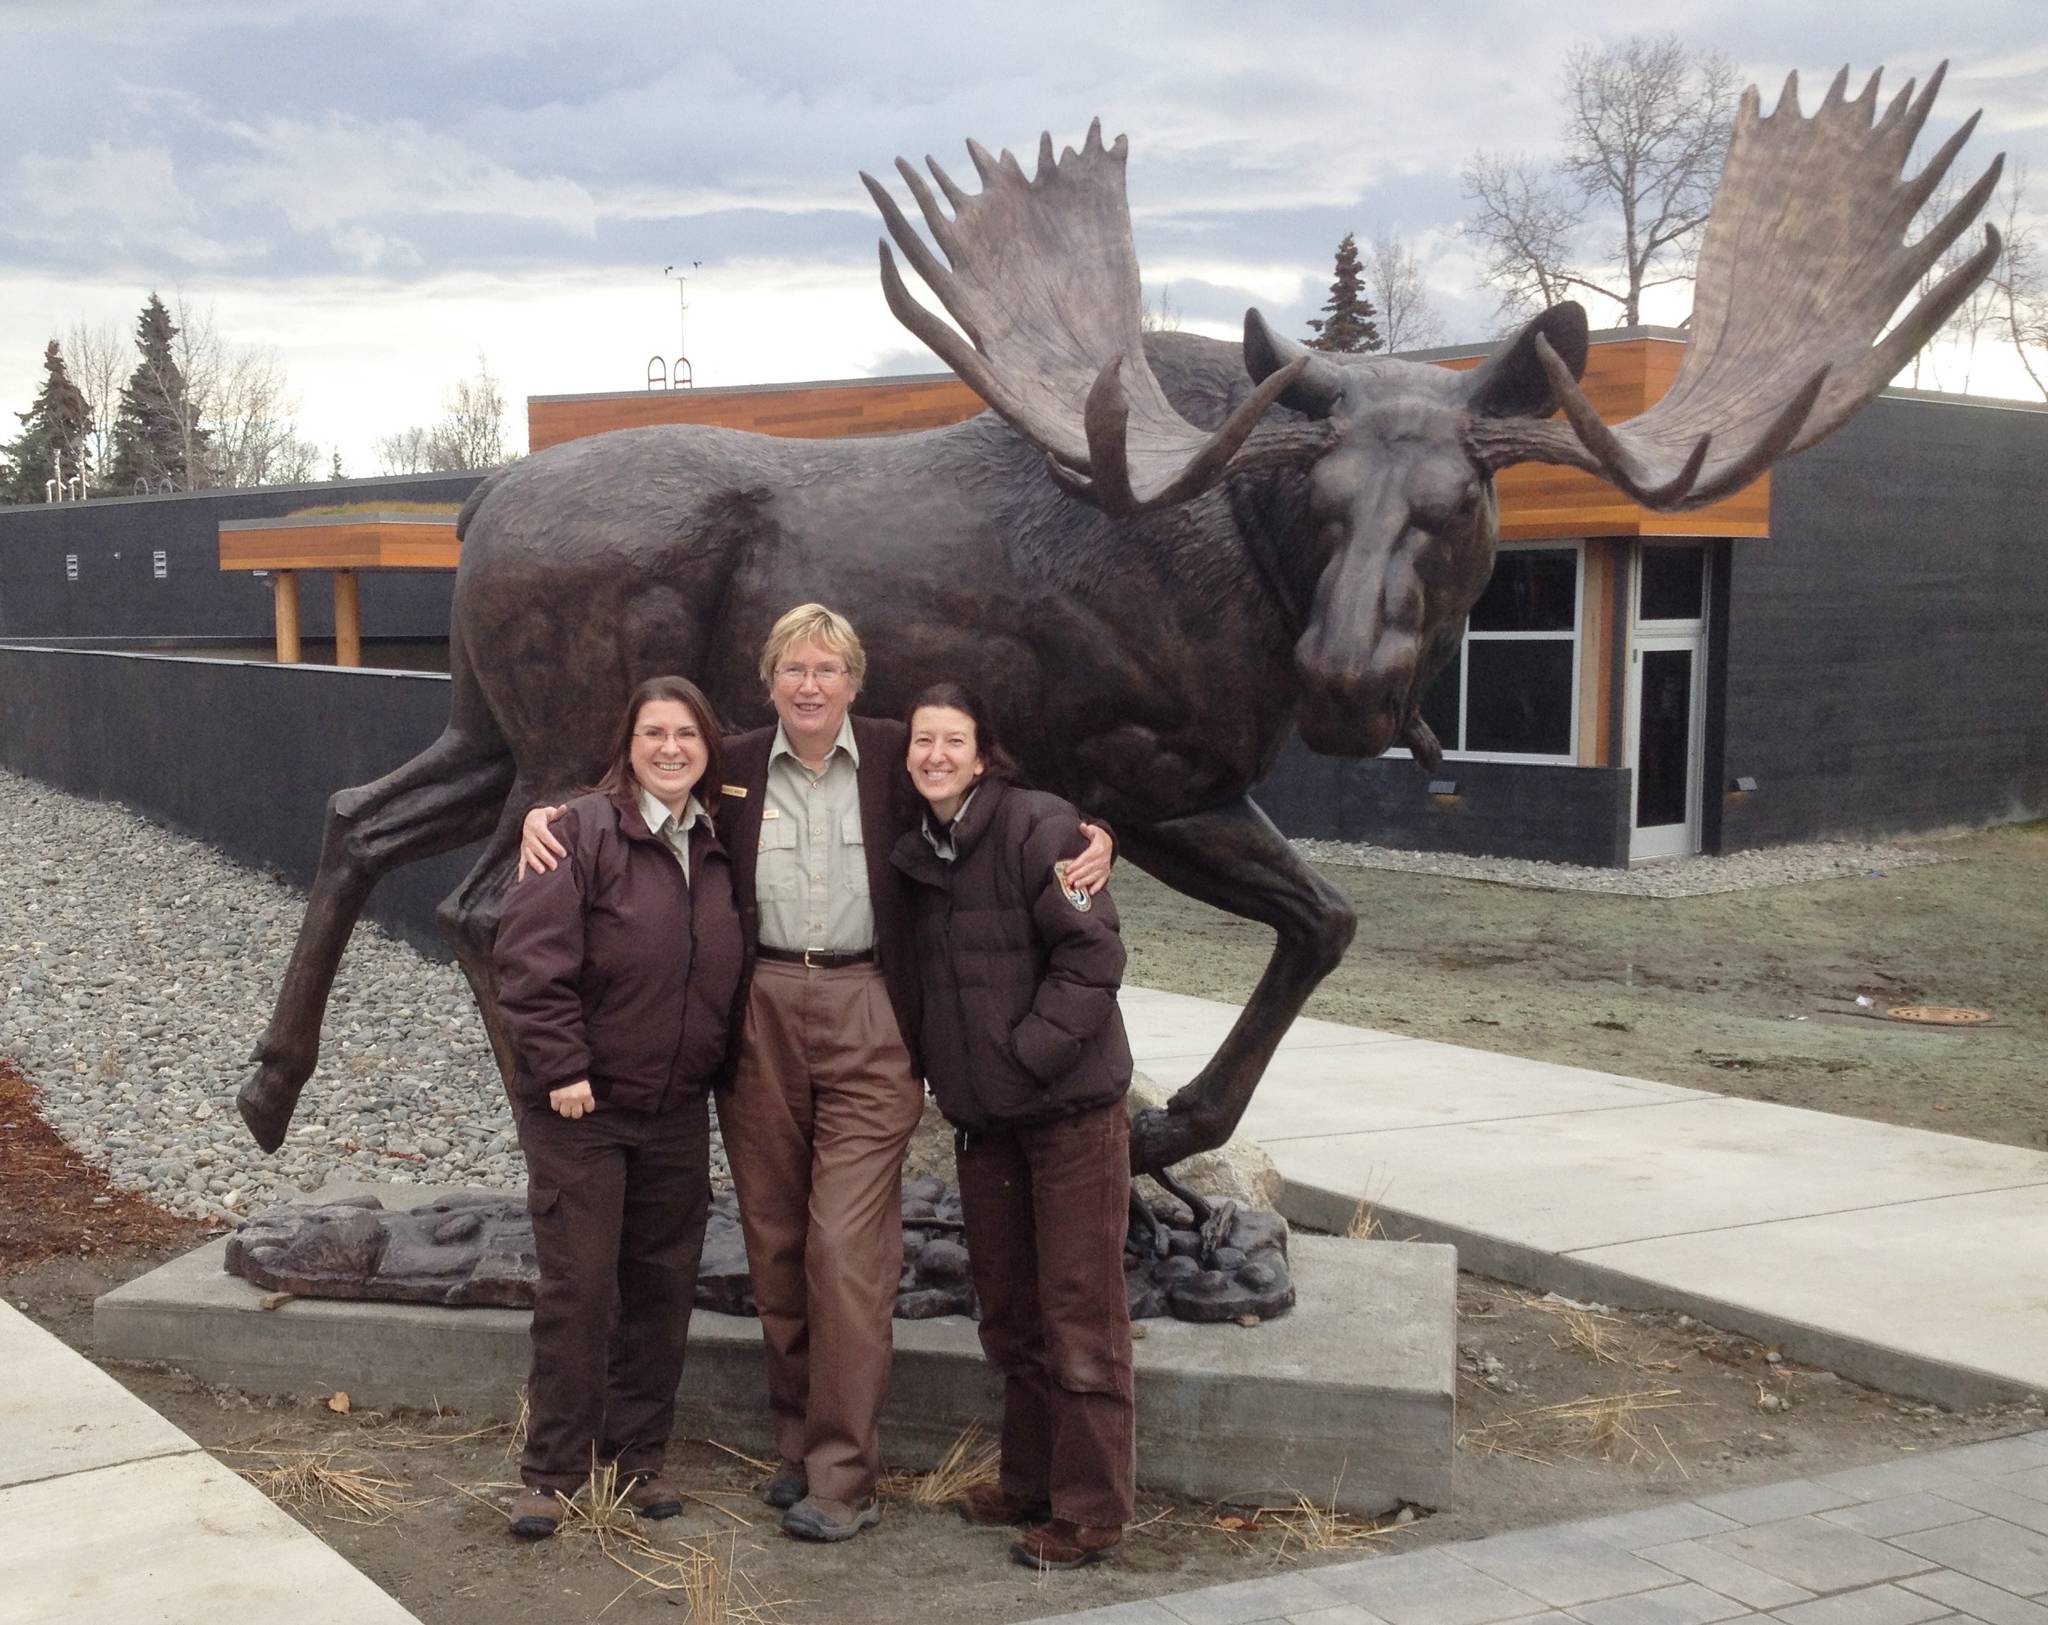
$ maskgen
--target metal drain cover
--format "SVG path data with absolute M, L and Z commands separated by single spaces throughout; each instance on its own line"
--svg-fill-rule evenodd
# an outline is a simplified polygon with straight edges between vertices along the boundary
M 1887 1013 L 1892 1019 L 1915 1023 L 1935 1025 L 1974 1025 L 1990 1022 L 1991 1012 L 1972 1008 L 1935 1005 L 1904 1005 L 1890 1008 Z

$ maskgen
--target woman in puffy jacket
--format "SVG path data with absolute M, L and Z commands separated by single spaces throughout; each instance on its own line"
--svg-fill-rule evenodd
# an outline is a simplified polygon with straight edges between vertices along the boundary
M 900 838 L 891 858 L 911 879 L 923 1003 L 921 1049 L 932 1094 L 956 1133 L 958 1175 L 984 1351 L 1006 1381 L 999 1484 L 968 1499 L 971 1521 L 1026 1525 L 1009 1551 L 1025 1566 L 1069 1569 L 1113 1554 L 1132 1512 L 1135 1466 L 1132 1348 L 1122 1258 L 1129 1194 L 1127 1092 L 1133 1064 L 1116 1003 L 1125 957 L 1108 891 L 1092 896 L 1066 885 L 1066 862 L 1084 847 L 1076 809 L 1058 797 L 1017 787 L 981 700 L 955 684 L 928 688 L 910 709 L 907 771 L 927 806 L 922 827 Z
M 495 944 L 500 1011 L 518 1054 L 513 1109 L 525 1161 L 540 1280 L 531 1332 L 528 1435 L 520 1470 L 525 1489 L 511 1507 L 512 1533 L 529 1539 L 554 1534 L 567 1498 L 598 1468 L 614 1463 L 629 1506 L 645 1518 L 679 1513 L 682 1498 L 662 1473 L 709 1204 L 708 1089 L 734 1039 L 743 947 L 730 866 L 697 793 L 701 784 L 719 784 L 721 741 L 713 710 L 694 683 L 667 675 L 640 684 L 621 719 L 606 775 L 553 826 L 568 854 L 552 871 L 526 877 L 508 891 Z

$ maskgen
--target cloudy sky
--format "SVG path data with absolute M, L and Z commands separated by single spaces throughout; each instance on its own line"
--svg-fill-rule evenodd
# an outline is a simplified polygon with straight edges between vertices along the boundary
M 1787 69 L 1799 69 L 1813 100 L 1843 61 L 1901 78 L 1953 63 L 1932 135 L 1984 108 L 1966 165 L 2000 150 L 2034 161 L 2036 211 L 2048 212 L 2048 6 L 2041 0 L 1666 0 L 1303 4 L 1176 0 L 707 5 L 678 0 L 196 0 L 174 9 L 114 0 L 0 0 L 0 51 L 9 83 L 0 118 L 0 405 L 20 411 L 36 390 L 43 343 L 77 322 L 129 325 L 149 289 L 210 310 L 223 336 L 279 350 L 298 398 L 301 432 L 369 474 L 377 435 L 437 417 L 450 384 L 485 357 L 510 396 L 640 387 L 649 355 L 678 349 L 678 288 L 663 266 L 689 266 L 687 345 L 700 385 L 839 377 L 934 366 L 885 310 L 875 278 L 876 219 L 856 173 L 929 152 L 965 171 L 962 138 L 1028 149 L 1042 127 L 1077 142 L 1092 115 L 1131 137 L 1130 192 L 1147 287 L 1168 286 L 1186 327 L 1228 334 L 1251 303 L 1295 333 L 1325 298 L 1332 248 L 1346 231 L 1400 230 L 1424 260 L 1453 338 L 1482 338 L 1493 324 L 1471 246 L 1458 238 L 1460 165 L 1478 148 L 1544 152 L 1555 143 L 1559 65 L 1571 46 L 1617 41 L 1650 16 L 1688 43 L 1725 51 L 1772 96 Z M 1978 362 L 1975 388 L 2003 383 L 1995 358 Z

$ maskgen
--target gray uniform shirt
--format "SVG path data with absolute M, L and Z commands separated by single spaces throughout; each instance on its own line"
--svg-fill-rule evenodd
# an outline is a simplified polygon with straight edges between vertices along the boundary
M 796 757 L 779 722 L 770 754 L 756 864 L 759 940 L 769 947 L 793 951 L 858 952 L 874 948 L 875 930 L 858 794 L 859 753 L 849 718 L 845 721 L 821 772 L 814 774 Z
M 642 786 L 636 784 L 637 804 L 643 820 L 650 832 L 663 839 L 677 859 L 687 882 L 689 875 L 689 832 L 699 819 L 706 816 L 702 807 L 694 795 L 688 796 L 682 818 L 678 819 L 669 813 L 665 805 Z

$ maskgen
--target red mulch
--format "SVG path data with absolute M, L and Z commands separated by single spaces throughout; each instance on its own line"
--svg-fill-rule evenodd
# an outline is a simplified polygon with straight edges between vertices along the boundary
M 115 1188 L 44 1122 L 35 1104 L 33 1089 L 13 1062 L 0 1057 L 0 1270 L 10 1270 L 59 1256 L 89 1256 L 103 1252 L 197 1244 L 216 1228 L 163 1210 L 140 1195 Z

